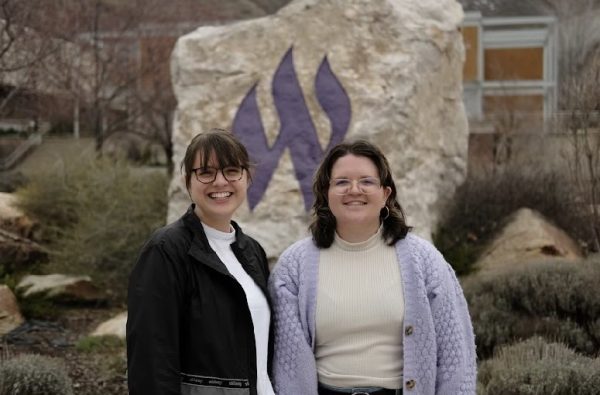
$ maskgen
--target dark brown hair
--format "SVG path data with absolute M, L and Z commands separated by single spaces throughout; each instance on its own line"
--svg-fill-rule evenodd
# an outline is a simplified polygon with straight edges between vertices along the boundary
M 207 132 L 198 134 L 192 139 L 187 148 L 183 159 L 181 163 L 181 168 L 185 173 L 186 187 L 189 189 L 194 163 L 198 154 L 200 155 L 201 161 L 200 167 L 207 167 L 213 153 L 218 163 L 217 164 L 220 168 L 230 166 L 242 167 L 246 170 L 249 181 L 251 180 L 251 174 L 249 170 L 251 166 L 248 153 L 246 149 L 240 141 L 230 132 L 226 130 L 214 128 Z
M 388 161 L 380 150 L 374 145 L 364 140 L 340 143 L 331 149 L 324 158 L 316 172 L 313 184 L 313 191 L 315 198 L 313 206 L 313 220 L 309 227 L 316 245 L 320 248 L 329 248 L 333 242 L 336 228 L 336 220 L 328 205 L 328 193 L 332 167 L 339 158 L 350 154 L 369 158 L 377 168 L 382 187 L 388 187 L 392 190 L 386 201 L 386 208 L 382 209 L 380 216 L 383 226 L 383 238 L 390 246 L 405 237 L 410 228 L 406 225 L 404 213 L 397 199 L 397 192 Z

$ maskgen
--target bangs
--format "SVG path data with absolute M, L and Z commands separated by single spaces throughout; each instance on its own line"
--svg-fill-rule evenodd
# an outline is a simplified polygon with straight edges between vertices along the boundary
M 234 144 L 234 142 L 214 136 L 207 136 L 206 141 L 199 148 L 196 154 L 200 156 L 200 167 L 214 167 L 221 168 L 231 166 L 248 168 L 249 164 L 245 159 L 247 156 L 240 148 L 239 144 Z M 213 158 L 216 163 L 210 163 Z

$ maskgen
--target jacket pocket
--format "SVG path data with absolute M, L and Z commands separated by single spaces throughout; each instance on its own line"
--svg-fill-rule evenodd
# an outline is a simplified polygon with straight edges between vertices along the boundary
M 211 377 L 186 374 L 182 374 L 181 391 L 182 395 L 250 395 L 250 385 L 248 379 L 235 379 Z

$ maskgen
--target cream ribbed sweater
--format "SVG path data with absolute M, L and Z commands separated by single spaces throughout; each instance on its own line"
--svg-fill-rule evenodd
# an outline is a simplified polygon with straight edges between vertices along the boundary
M 319 383 L 340 387 L 377 386 L 387 388 L 402 388 L 403 357 L 402 339 L 404 310 L 403 288 L 400 271 L 394 247 L 386 246 L 380 231 L 367 240 L 359 243 L 348 243 L 337 236 L 331 247 L 320 251 L 317 293 L 315 354 Z

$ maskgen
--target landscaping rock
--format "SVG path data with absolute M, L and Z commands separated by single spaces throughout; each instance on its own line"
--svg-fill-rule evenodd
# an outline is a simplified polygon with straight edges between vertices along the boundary
M 127 311 L 125 311 L 110 319 L 102 323 L 92 332 L 90 336 L 102 336 L 111 335 L 116 336 L 122 339 L 125 339 L 126 333 Z
M 522 208 L 512 215 L 508 223 L 484 251 L 475 267 L 481 270 L 486 270 L 510 267 L 514 265 L 519 265 L 547 260 L 573 262 L 580 261 L 583 257 L 580 249 L 576 242 L 563 231 L 552 224 L 539 213 L 527 208 Z
M 9 193 L 0 192 L 0 229 L 2 229 L 18 235 L 25 238 L 36 239 L 37 235 L 36 234 L 38 228 L 39 228 L 38 224 L 25 215 L 21 210 L 16 207 L 16 195 Z
M 92 282 L 90 276 L 73 276 L 61 274 L 51 274 L 47 275 L 31 275 L 25 276 L 17 286 L 17 290 L 23 293 L 23 297 L 31 297 L 35 295 L 41 295 L 46 298 L 59 302 L 68 303 L 90 303 L 103 302 L 106 298 Z
M 4 274 L 19 271 L 23 272 L 29 270 L 35 265 L 46 260 L 47 256 L 46 250 L 40 245 L 29 239 L 23 237 L 15 233 L 0 229 L 0 268 Z
M 3 336 L 21 325 L 24 321 L 23 316 L 22 316 L 15 296 L 9 287 L 5 285 L 0 285 L 0 336 Z

